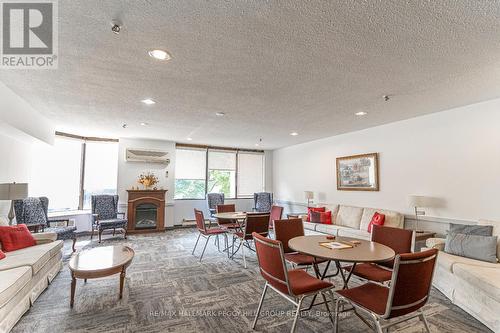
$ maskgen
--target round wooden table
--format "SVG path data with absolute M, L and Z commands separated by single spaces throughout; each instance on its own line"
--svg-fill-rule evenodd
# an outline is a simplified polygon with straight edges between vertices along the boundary
M 328 260 L 327 266 L 321 278 L 332 277 L 340 274 L 344 283 L 344 289 L 348 288 L 348 282 L 357 263 L 372 262 L 381 262 L 390 260 L 395 257 L 395 252 L 389 247 L 375 242 L 345 237 L 337 237 L 333 240 L 329 239 L 322 235 L 312 235 L 308 236 L 301 236 L 291 239 L 288 244 L 290 248 L 298 252 L 313 256 L 317 258 Z M 322 242 L 331 242 L 333 241 L 352 245 L 352 248 L 338 249 L 330 249 L 319 244 Z M 341 267 L 341 262 L 345 262 L 352 263 L 352 268 L 347 276 L 345 276 Z M 335 274 L 328 276 L 326 274 L 331 261 L 335 262 L 337 269 Z M 360 244 L 351 243 L 354 241 Z
M 217 213 L 212 216 L 218 219 L 237 220 L 243 220 L 245 219 L 247 215 L 246 212 L 227 212 L 223 213 Z
M 112 246 L 100 247 L 80 252 L 75 255 L 70 259 L 69 266 L 72 278 L 71 287 L 71 293 L 70 306 L 73 307 L 77 278 L 84 279 L 85 283 L 89 279 L 104 277 L 120 273 L 120 299 L 122 298 L 126 269 L 133 260 L 135 253 L 133 249 L 127 246 L 116 245 L 118 246 Z

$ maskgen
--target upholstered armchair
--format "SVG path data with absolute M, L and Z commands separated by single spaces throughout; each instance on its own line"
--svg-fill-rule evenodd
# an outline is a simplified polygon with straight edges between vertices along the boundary
M 217 205 L 221 205 L 224 204 L 225 196 L 224 198 L 224 193 L 207 193 L 206 197 L 208 208 L 210 212 L 210 216 L 213 217 L 213 216 L 216 212 Z
M 273 200 L 273 196 L 272 193 L 266 192 L 257 192 L 259 193 L 254 193 L 254 211 L 261 212 L 269 213 L 271 210 Z
M 73 252 L 75 252 L 76 236 L 76 226 L 69 226 L 69 219 L 48 219 L 48 211 L 49 199 L 46 197 L 27 197 L 29 198 L 14 201 L 14 206 L 17 224 L 25 224 L 33 232 L 54 232 L 57 236 L 57 240 L 65 240 L 70 239 L 74 241 L 72 246 Z
M 98 231 L 99 243 L 101 242 L 101 235 L 104 230 L 113 230 L 113 236 L 115 234 L 116 229 L 121 229 L 124 234 L 124 238 L 127 239 L 127 219 L 124 218 L 124 213 L 118 213 L 118 195 L 91 195 L 91 206 L 93 219 L 91 241 L 93 237 L 94 231 Z M 122 214 L 121 218 L 117 217 Z

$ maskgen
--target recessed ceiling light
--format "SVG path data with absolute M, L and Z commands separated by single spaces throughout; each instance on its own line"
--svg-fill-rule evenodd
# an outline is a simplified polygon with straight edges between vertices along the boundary
M 356 112 L 355 115 L 358 116 L 362 116 L 367 115 L 367 112 L 361 111 L 360 112 Z
M 154 50 L 150 50 L 148 53 L 150 56 L 158 60 L 162 60 L 162 61 L 171 59 L 171 57 L 167 52 L 163 50 L 156 49 Z
M 155 101 L 149 98 L 142 100 L 141 102 L 147 105 L 152 105 L 156 103 Z
M 192 141 L 192 138 L 190 137 L 187 138 L 188 141 Z
M 296 132 L 291 132 L 290 135 L 293 136 L 297 136 L 300 134 Z
M 146 122 L 141 122 L 140 125 L 143 126 L 147 126 L 150 125 Z
M 216 112 L 215 115 L 219 117 L 221 117 L 225 116 L 225 113 L 223 112 Z

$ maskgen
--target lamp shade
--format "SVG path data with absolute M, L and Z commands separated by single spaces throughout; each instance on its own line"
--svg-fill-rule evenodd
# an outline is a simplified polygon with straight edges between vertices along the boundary
M 304 191 L 305 199 L 310 200 L 314 199 L 314 192 L 312 191 Z
M 433 205 L 434 198 L 429 197 L 425 196 L 414 195 L 410 195 L 408 198 L 409 205 L 412 207 L 432 207 Z
M 28 184 L 26 183 L 3 183 L 5 184 L 0 184 L 0 200 L 12 200 L 23 199 L 27 197 L 28 195 Z

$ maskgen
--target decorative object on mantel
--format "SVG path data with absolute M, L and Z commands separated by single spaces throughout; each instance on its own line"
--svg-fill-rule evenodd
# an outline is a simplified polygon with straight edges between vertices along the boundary
M 9 221 L 9 225 L 12 225 L 12 222 L 15 216 L 14 211 L 14 200 L 25 199 L 28 195 L 28 183 L 17 183 L 8 183 L 0 184 L 0 200 L 11 200 L 11 205 L 10 210 L 8 216 Z
M 150 172 L 148 172 L 140 175 L 138 179 L 138 183 L 142 184 L 145 188 L 146 190 L 150 189 L 155 185 L 159 183 L 159 180 L 157 176 Z
M 419 211 L 419 208 L 426 207 L 433 207 L 433 198 L 424 196 L 415 195 L 411 195 L 408 197 L 409 205 L 414 208 L 415 218 L 415 232 L 419 233 L 423 233 L 423 231 L 419 230 L 418 225 L 418 217 L 423 216 L 427 213 L 425 211 L 421 209 Z
M 313 201 L 314 197 L 314 192 L 312 191 L 304 191 L 305 198 L 307 199 L 307 207 L 311 207 L 310 206 Z
M 339 157 L 336 159 L 337 177 L 337 190 L 368 191 L 379 191 L 378 153 L 372 153 L 368 154 L 356 155 L 351 156 Z

